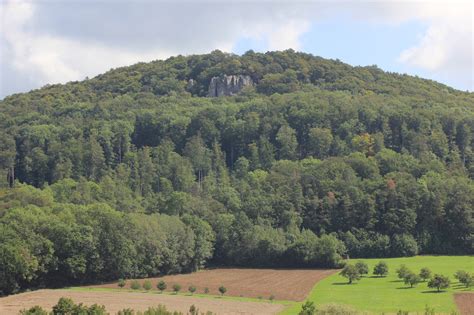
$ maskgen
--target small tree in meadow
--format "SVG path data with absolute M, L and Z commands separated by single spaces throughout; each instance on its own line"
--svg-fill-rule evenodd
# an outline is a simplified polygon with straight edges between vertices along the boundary
M 446 276 L 437 274 L 436 273 L 432 279 L 428 282 L 428 287 L 431 288 L 436 288 L 439 293 L 442 290 L 440 289 L 445 289 L 449 287 L 450 285 L 450 279 Z
M 131 289 L 135 290 L 139 290 L 141 287 L 141 285 L 139 281 L 137 280 L 133 280 L 131 283 L 130 288 L 131 286 Z
M 416 286 L 421 280 L 421 278 L 416 274 L 412 272 L 411 272 L 404 274 L 404 283 L 408 285 L 410 285 L 410 287 Z
M 373 272 L 373 274 L 378 276 L 381 277 L 385 277 L 388 273 L 388 265 L 383 261 L 381 261 L 375 265 Z
M 149 280 L 145 280 L 147 281 L 144 281 L 143 286 L 143 288 L 147 291 L 151 290 L 152 288 L 152 284 Z
M 424 281 L 426 281 L 426 280 L 431 278 L 431 275 L 432 273 L 430 269 L 426 267 L 425 267 L 420 270 L 420 275 L 419 273 L 420 278 Z
M 119 279 L 118 282 L 118 286 L 121 288 L 125 287 L 126 283 L 127 282 L 123 279 Z
M 221 294 L 222 297 L 227 291 L 227 290 L 224 286 L 220 286 L 219 289 L 218 289 Z
M 462 270 L 458 270 L 455 274 L 454 276 L 457 280 L 468 288 L 471 287 L 474 283 L 474 275 Z
M 272 301 L 272 304 L 275 298 L 275 296 L 274 295 L 270 295 L 269 299 L 271 303 Z
M 358 270 L 356 266 L 348 264 L 347 264 L 340 273 L 340 275 L 348 279 L 350 284 L 355 280 L 359 280 L 361 277 Z
M 314 302 L 306 301 L 302 306 L 302 308 L 298 315 L 314 315 L 316 312 L 316 307 L 314 304 Z
M 196 287 L 194 285 L 190 285 L 188 288 L 188 290 L 191 294 L 192 296 L 196 290 Z
M 204 288 L 204 293 L 207 294 L 209 293 L 209 288 L 207 287 Z
M 355 268 L 356 267 L 358 272 L 361 276 L 364 275 L 368 274 L 369 270 L 368 266 L 365 262 L 361 261 L 359 261 L 355 264 Z
M 408 268 L 406 265 L 402 264 L 396 271 L 397 274 L 399 279 L 405 279 L 407 275 L 410 275 L 412 273 Z
M 157 285 L 157 289 L 160 290 L 160 291 L 162 294 L 165 289 L 166 291 L 167 285 L 167 284 L 162 280 L 158 282 Z
M 181 285 L 177 284 L 174 284 L 173 287 L 173 292 L 174 290 L 175 294 L 179 294 L 178 293 L 181 289 Z

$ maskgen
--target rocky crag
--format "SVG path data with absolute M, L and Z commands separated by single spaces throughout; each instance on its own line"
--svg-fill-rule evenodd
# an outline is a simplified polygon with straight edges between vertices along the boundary
M 253 86 L 254 83 L 251 77 L 247 75 L 222 75 L 224 76 L 213 77 L 210 82 L 208 92 L 208 96 L 211 97 L 229 96 L 234 95 L 240 92 L 244 88 L 248 86 Z

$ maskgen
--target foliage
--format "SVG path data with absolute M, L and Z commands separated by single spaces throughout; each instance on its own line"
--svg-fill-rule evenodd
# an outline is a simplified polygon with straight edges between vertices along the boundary
M 348 279 L 350 284 L 355 280 L 359 280 L 361 277 L 359 270 L 356 266 L 349 264 L 347 264 L 340 273 L 340 275 Z
M 131 280 L 130 288 L 134 290 L 140 290 L 142 286 L 138 280 L 133 280 L 132 282 Z
M 468 272 L 463 270 L 457 270 L 454 276 L 457 280 L 468 288 L 474 285 L 474 274 Z
M 173 290 L 175 293 L 176 295 L 181 289 L 181 285 L 179 284 L 174 284 L 173 286 Z
M 316 311 L 316 307 L 312 301 L 307 301 L 302 305 L 301 310 L 298 314 L 301 315 L 314 315 Z
M 399 279 L 405 279 L 406 276 L 412 273 L 405 264 L 402 264 L 396 271 L 397 274 Z
M 125 287 L 126 283 L 127 282 L 123 279 L 121 277 L 118 281 L 118 286 L 121 288 Z
M 388 265 L 383 261 L 381 261 L 374 266 L 373 274 L 381 277 L 385 277 L 388 273 L 389 269 L 388 270 Z
M 431 275 L 432 273 L 430 269 L 426 267 L 424 267 L 420 269 L 420 273 L 419 274 L 420 278 L 424 281 L 426 281 L 426 280 L 431 278 Z
M 165 289 L 166 291 L 167 286 L 166 282 L 162 280 L 160 280 L 157 284 L 157 289 L 160 290 L 161 294 Z
M 192 294 L 194 294 L 195 290 L 196 292 L 196 287 L 194 285 L 190 285 L 188 288 L 188 291 Z
M 356 268 L 358 272 L 361 276 L 364 275 L 368 274 L 369 270 L 368 265 L 363 261 L 358 261 L 355 265 Z
M 148 291 L 152 289 L 152 286 L 151 281 L 147 280 L 146 279 L 143 283 L 143 290 L 144 288 L 147 292 Z
M 406 271 L 408 272 L 404 273 L 403 278 L 405 284 L 410 285 L 410 287 L 412 287 L 418 284 L 421 280 L 420 276 L 410 271 Z
M 227 292 L 227 291 L 226 287 L 222 286 L 221 285 L 218 289 L 222 296 Z
M 450 281 L 448 277 L 443 275 L 436 274 L 429 280 L 428 285 L 428 287 L 431 288 L 436 288 L 439 293 L 441 289 L 445 289 L 449 287 L 450 285 Z

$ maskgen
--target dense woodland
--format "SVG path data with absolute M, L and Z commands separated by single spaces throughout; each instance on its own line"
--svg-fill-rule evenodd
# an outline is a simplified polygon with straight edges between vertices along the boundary
M 352 67 L 337 60 L 328 60 L 290 50 L 262 54 L 250 51 L 240 56 L 215 51 L 206 55 L 181 56 L 112 70 L 94 78 L 10 96 L 0 102 L 0 291 L 5 294 L 28 288 L 74 284 L 192 271 L 210 265 L 293 267 L 339 267 L 345 257 L 385 257 L 421 254 L 474 254 L 474 94 L 455 90 L 439 83 L 410 76 L 384 72 L 375 66 Z M 205 98 L 210 78 L 223 74 L 243 74 L 251 76 L 256 85 L 245 89 L 235 97 Z

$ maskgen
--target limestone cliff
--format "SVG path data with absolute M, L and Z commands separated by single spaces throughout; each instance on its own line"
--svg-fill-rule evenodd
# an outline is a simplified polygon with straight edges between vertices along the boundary
M 249 86 L 253 86 L 253 81 L 251 77 L 247 75 L 224 75 L 217 77 L 213 77 L 210 82 L 208 92 L 208 96 L 211 97 L 227 96 L 234 95 L 240 92 L 244 87 Z

